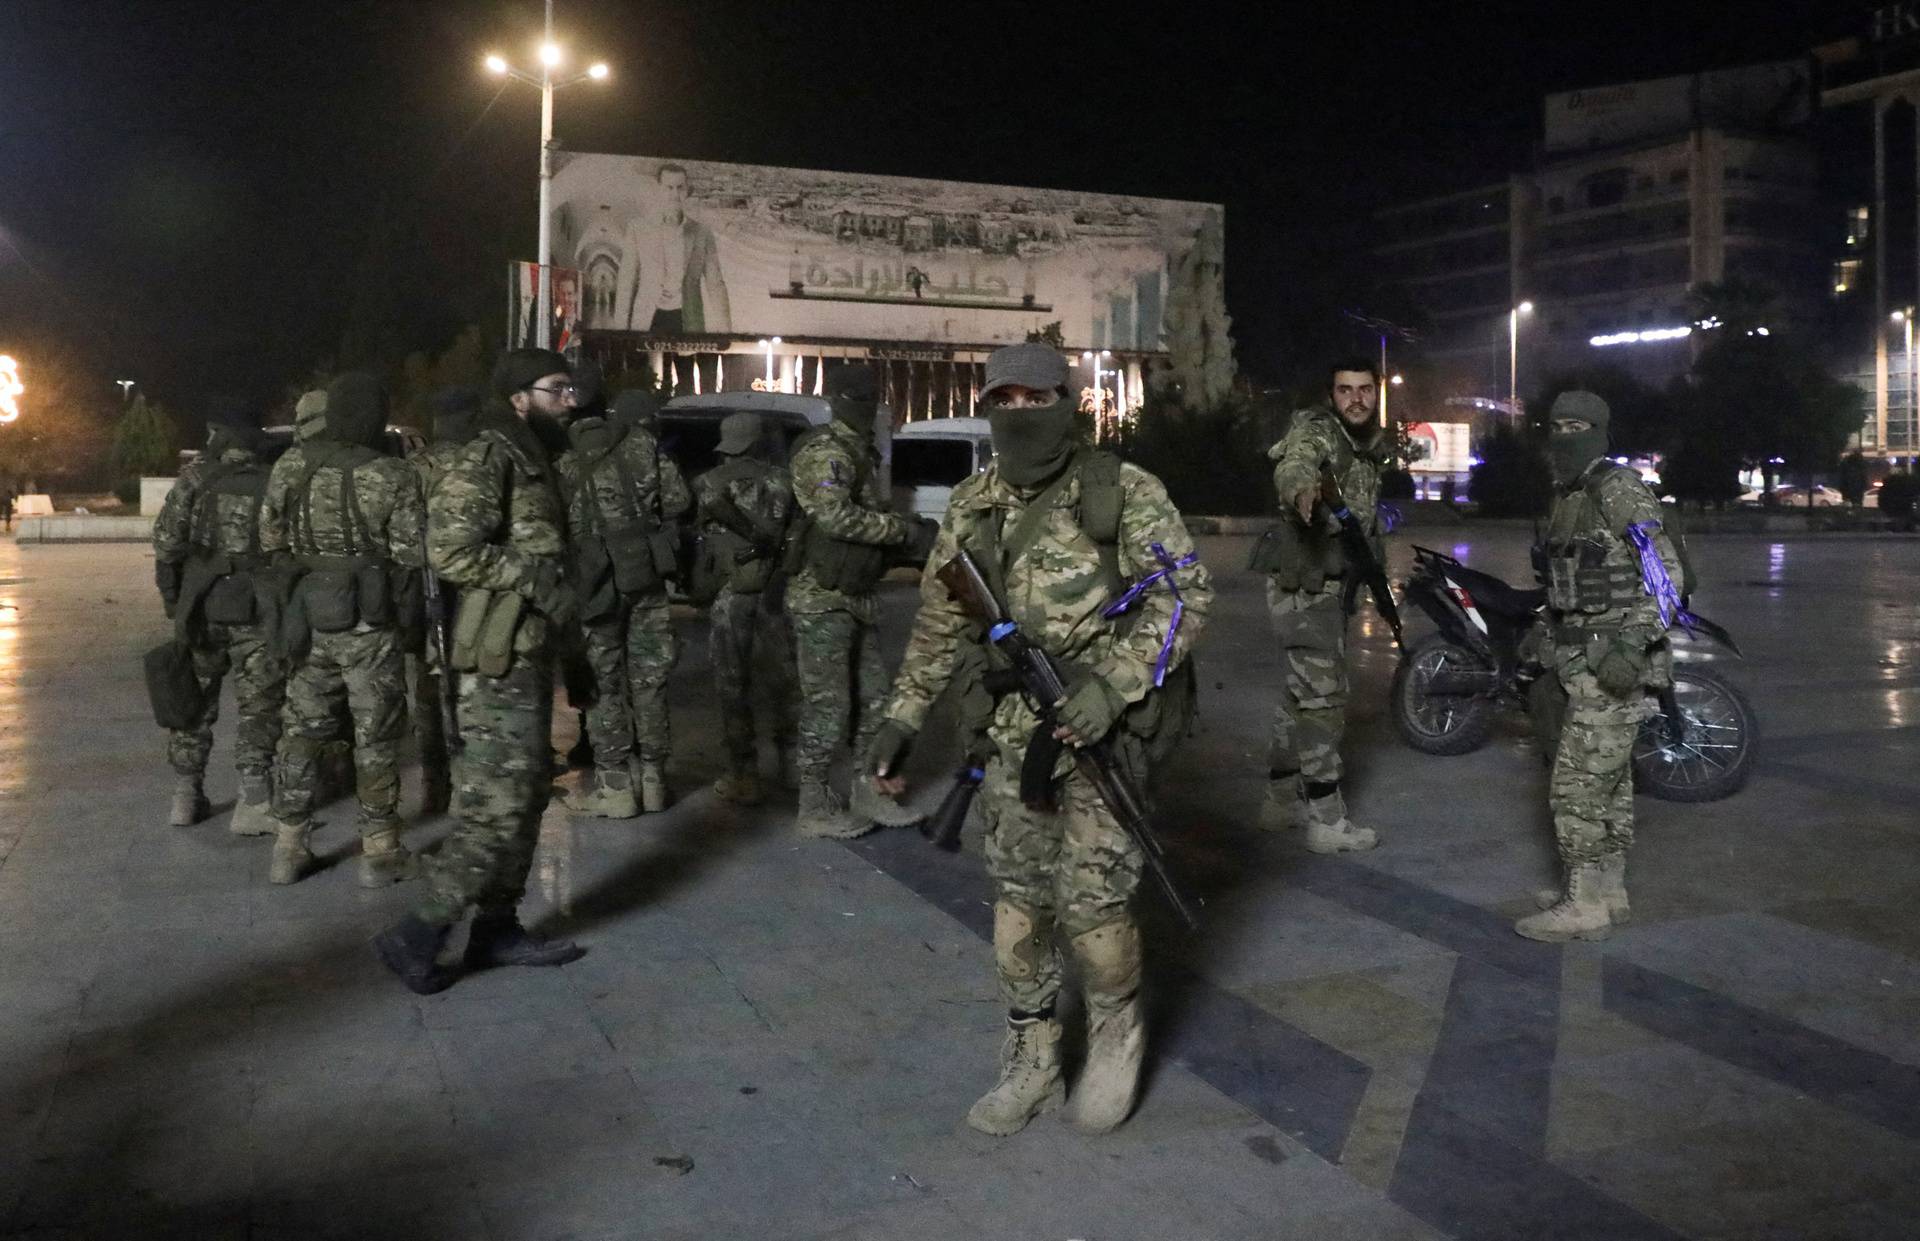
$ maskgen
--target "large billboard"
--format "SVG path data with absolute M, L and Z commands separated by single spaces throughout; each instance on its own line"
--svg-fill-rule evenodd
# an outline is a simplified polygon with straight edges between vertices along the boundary
M 1558 93 L 1546 96 L 1544 107 L 1545 150 L 1555 155 L 1684 133 L 1698 125 L 1773 130 L 1805 123 L 1811 115 L 1811 82 L 1804 62 L 1785 61 Z
M 1017 342 L 1057 321 L 1066 346 L 1149 352 L 1165 349 L 1163 317 L 1174 267 L 1216 205 L 1127 196 L 643 157 L 563 153 L 553 182 L 554 263 L 582 273 L 582 327 L 652 335 L 794 337 L 966 345 Z

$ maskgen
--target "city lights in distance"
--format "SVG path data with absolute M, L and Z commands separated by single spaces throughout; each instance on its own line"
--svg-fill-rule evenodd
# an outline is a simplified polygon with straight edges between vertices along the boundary
M 13 422 L 20 416 L 19 397 L 24 394 L 25 389 L 20 377 L 18 362 L 9 355 L 0 354 L 0 424 Z
M 1630 344 L 1663 342 L 1686 338 L 1691 335 L 1693 328 L 1689 326 L 1649 329 L 1638 331 L 1627 331 L 1596 335 L 1590 338 L 1590 345 L 1594 347 L 1607 347 Z

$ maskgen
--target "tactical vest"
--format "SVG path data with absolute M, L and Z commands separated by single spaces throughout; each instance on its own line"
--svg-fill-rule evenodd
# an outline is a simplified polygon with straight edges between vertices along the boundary
M 418 625 L 420 591 L 416 574 L 393 563 L 373 533 L 360 504 L 356 482 L 357 470 L 383 456 L 366 446 L 328 441 L 310 441 L 302 447 L 307 457 L 303 472 L 288 494 L 289 547 L 302 573 L 298 589 L 307 628 L 326 634 L 348 630 L 362 624 L 378 629 Z M 321 469 L 339 470 L 345 551 L 323 549 L 314 524 L 314 480 Z
M 1546 553 L 1548 607 L 1559 614 L 1595 614 L 1630 607 L 1647 595 L 1636 557 L 1616 555 L 1625 533 L 1611 529 L 1604 513 L 1599 492 L 1602 481 L 1616 466 L 1590 471 L 1579 489 L 1561 500 L 1569 508 L 1563 519 L 1557 511 L 1548 529 Z
M 181 599 L 176 609 L 176 621 L 183 634 L 200 622 L 227 625 L 249 625 L 258 619 L 255 572 L 265 564 L 260 552 L 259 516 L 265 494 L 268 472 L 258 461 L 217 463 L 203 475 L 189 515 L 188 538 L 190 549 L 182 578 Z M 244 552 L 221 546 L 219 509 L 221 497 L 243 497 L 249 501 Z
M 1349 568 L 1338 534 L 1300 522 L 1294 514 L 1283 514 L 1282 519 L 1264 532 L 1249 552 L 1248 570 L 1271 575 L 1280 589 L 1316 592 L 1325 588 L 1326 582 L 1342 580 Z M 1348 476 L 1360 456 L 1343 426 L 1332 438 L 1333 447 L 1330 465 L 1350 503 L 1353 499 Z M 1364 520 L 1371 520 L 1371 504 L 1362 515 Z
M 643 503 L 638 481 L 622 449 L 627 437 L 626 429 L 608 423 L 601 427 L 579 427 L 575 442 L 580 462 L 572 485 L 581 502 L 578 528 L 571 531 L 573 577 L 583 605 L 583 620 L 600 620 L 619 608 L 618 595 L 635 596 L 658 590 L 668 579 L 678 576 L 678 533 L 668 529 L 660 509 L 659 457 L 657 443 L 654 451 L 655 499 L 651 506 Z M 623 512 L 610 512 L 601 502 L 596 478 L 608 469 L 613 470 L 626 501 Z
M 789 573 L 804 569 L 824 588 L 851 595 L 871 593 L 887 569 L 887 549 L 882 546 L 839 539 L 821 530 L 802 509 L 787 543 L 784 566 Z M 873 461 L 870 449 L 855 455 L 851 493 L 856 504 L 872 477 Z M 831 433 L 829 426 L 809 431 L 794 442 L 791 456 L 796 459 L 813 440 Z
M 1082 450 L 1062 473 L 1024 509 L 1010 530 L 1002 530 L 1004 512 L 995 506 L 964 514 L 953 525 L 957 543 L 975 557 L 997 598 L 1006 601 L 1006 583 L 1011 570 L 1039 538 L 1046 515 L 1076 475 L 1081 485 L 1073 522 L 1095 546 L 1102 578 L 1111 601 L 1131 586 L 1120 566 L 1119 543 L 1125 496 L 1120 480 L 1122 463 L 1118 457 L 1096 450 Z M 1149 769 L 1168 757 L 1190 730 L 1197 713 L 1197 679 L 1191 655 L 1167 671 L 1163 684 L 1126 709 L 1117 728 L 1139 745 Z M 991 717 L 992 701 L 1013 689 L 1013 681 L 1000 673 L 1006 663 L 983 632 L 979 637 L 985 658 L 956 664 L 956 677 L 962 667 L 974 667 L 987 693 L 960 691 L 962 703 L 975 702 L 973 718 L 960 720 L 960 730 L 984 731 Z M 1122 637 L 1137 623 L 1138 611 L 1130 611 L 1109 622 Z
M 777 534 L 757 529 L 752 516 L 735 507 L 732 513 L 713 511 L 712 506 L 703 505 L 704 524 L 699 534 L 690 595 L 695 604 L 709 603 L 723 587 L 738 594 L 764 591 L 771 578 L 784 529 Z M 702 478 L 701 483 L 730 504 L 729 490 L 736 482 L 764 479 L 773 468 L 761 462 L 735 457 L 722 462 Z M 775 546 L 768 547 L 769 537 Z

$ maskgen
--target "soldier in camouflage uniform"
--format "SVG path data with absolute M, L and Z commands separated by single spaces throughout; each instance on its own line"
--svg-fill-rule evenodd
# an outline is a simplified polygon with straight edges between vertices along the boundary
M 1269 450 L 1282 519 L 1256 546 L 1253 568 L 1266 572 L 1268 605 L 1284 666 L 1284 678 L 1271 729 L 1268 783 L 1260 822 L 1271 831 L 1305 824 L 1307 848 L 1321 854 L 1370 849 L 1379 842 L 1375 831 L 1350 822 L 1342 789 L 1341 747 L 1349 685 L 1344 593 L 1356 568 L 1348 563 L 1334 516 L 1319 504 L 1322 467 L 1330 464 L 1347 506 L 1367 527 L 1378 557 L 1382 553 L 1376 503 L 1388 444 L 1376 417 L 1379 375 L 1370 362 L 1355 358 L 1330 368 L 1330 404 L 1298 411 L 1286 436 Z
M 327 388 L 323 431 L 289 449 L 275 465 L 260 512 L 260 545 L 282 568 L 288 589 L 281 641 L 292 660 L 273 798 L 278 829 L 269 880 L 277 884 L 295 883 L 312 869 L 314 858 L 308 846 L 321 748 L 336 735 L 343 700 L 352 719 L 362 886 L 377 887 L 412 876 L 412 858 L 400 841 L 398 758 L 406 711 L 404 647 L 407 630 L 416 625 L 426 515 L 418 475 L 404 461 L 384 454 L 388 396 L 377 378 L 355 371 L 336 378 Z
M 1550 409 L 1549 452 L 1557 490 L 1545 540 L 1550 648 L 1545 655 L 1568 699 L 1552 771 L 1549 792 L 1565 886 L 1542 912 L 1519 919 L 1514 929 L 1527 938 L 1549 941 L 1604 938 L 1630 915 L 1624 877 L 1633 831 L 1631 753 L 1639 725 L 1652 709 L 1650 695 L 1671 683 L 1671 653 L 1656 591 L 1684 576 L 1676 545 L 1662 526 L 1662 506 L 1635 472 L 1606 458 L 1610 409 L 1596 394 L 1574 390 L 1560 395 Z M 1665 573 L 1649 574 L 1629 531 L 1636 526 L 1648 540 Z
M 442 681 L 430 635 L 422 634 L 416 648 L 408 651 L 407 666 L 413 728 L 419 749 L 423 788 L 422 814 L 431 816 L 449 808 L 451 793 L 450 765 L 442 713 Z M 475 388 L 458 386 L 442 389 L 433 396 L 432 442 L 409 458 L 420 477 L 423 495 L 428 495 L 461 449 L 475 436 L 481 396 Z M 451 589 L 442 592 L 446 608 L 454 608 Z
M 710 609 L 710 645 L 729 766 L 713 787 L 722 800 L 755 805 L 763 796 L 758 769 L 751 687 L 755 650 L 771 656 L 773 665 L 783 673 L 772 688 L 771 706 L 784 730 L 774 738 L 783 755 L 792 744 L 792 695 L 794 679 L 791 637 L 783 615 L 768 597 L 794 504 L 792 484 L 786 472 L 765 461 L 764 423 L 756 414 L 738 413 L 723 419 L 717 452 L 724 461 L 694 481 L 704 558 L 720 581 Z
M 797 443 L 791 464 L 793 488 L 801 519 L 790 544 L 786 606 L 794 630 L 801 697 L 796 764 L 800 781 L 797 829 L 804 836 L 850 838 L 872 829 L 872 820 L 851 813 L 827 781 L 834 753 L 852 731 L 854 753 L 862 753 L 878 727 L 888 688 L 887 672 L 879 650 L 874 591 L 886 568 L 886 549 L 904 545 L 913 533 L 910 523 L 894 511 L 881 484 L 879 455 L 873 441 L 879 399 L 875 373 L 866 365 L 844 365 L 826 375 L 825 385 L 833 416 L 828 426 L 809 432 Z
M 1065 665 L 1071 692 L 1054 710 L 1055 738 L 1080 747 L 1114 732 L 1114 751 L 1139 777 L 1163 755 L 1191 717 L 1190 647 L 1207 621 L 1213 591 L 1180 516 L 1155 476 L 1074 441 L 1074 406 L 1065 361 L 1048 345 L 1026 344 L 998 350 L 988 358 L 982 396 L 992 427 L 996 462 L 956 487 L 928 564 L 940 566 L 964 549 L 973 555 L 1025 635 Z M 1086 1065 L 1072 1092 L 1068 1118 L 1087 1131 L 1106 1131 L 1125 1119 L 1133 1104 L 1145 1038 L 1140 1002 L 1141 935 L 1130 906 L 1144 865 L 1138 849 L 1064 751 L 1046 788 L 1052 803 L 1022 801 L 1022 764 L 1042 722 L 1022 693 L 1009 693 L 991 707 L 991 748 L 980 796 L 988 828 L 985 857 L 997 889 L 993 941 L 999 985 L 1010 1012 L 999 1081 L 969 1112 L 968 1124 L 989 1134 L 1009 1135 L 1062 1098 L 1061 1026 L 1054 1012 L 1062 975 L 1055 934 L 1065 938 L 1078 965 L 1089 1021 Z M 921 605 L 893 693 L 868 759 L 877 793 L 902 792 L 898 772 L 915 732 L 952 675 L 963 647 L 986 640 L 931 571 L 922 578 Z M 1131 611 L 1112 621 L 1101 615 L 1128 582 L 1168 569 L 1173 579 L 1150 585 Z M 1185 604 L 1175 626 L 1175 587 Z
M 170 732 L 167 753 L 177 778 L 169 821 L 175 826 L 191 826 L 211 813 L 202 785 L 223 678 L 232 669 L 238 719 L 235 746 L 240 791 L 229 829 L 239 835 L 269 835 L 274 829 L 271 808 L 271 768 L 280 733 L 286 674 L 283 662 L 273 653 L 257 595 L 257 571 L 263 568 L 257 521 L 269 471 L 260 456 L 265 443 L 253 415 L 236 407 L 210 419 L 208 445 L 200 457 L 182 470 L 154 524 L 155 577 L 168 617 L 175 621 L 177 635 L 190 647 L 206 705 L 195 727 Z
M 565 511 L 547 449 L 570 407 L 572 391 L 565 358 L 545 349 L 514 349 L 503 355 L 493 374 L 494 400 L 483 410 L 475 437 L 455 456 L 430 496 L 429 560 L 435 573 L 460 591 L 453 664 L 459 672 L 458 720 L 463 745 L 455 761 L 455 828 L 424 867 L 428 893 L 418 908 L 375 938 L 376 953 L 410 989 L 425 995 L 445 988 L 454 977 L 436 961 L 451 927 L 474 909 L 465 960 L 468 967 L 561 965 L 584 952 L 571 942 L 542 940 L 522 927 L 517 913 L 551 791 L 550 735 L 553 688 L 552 627 L 574 623 L 579 609 L 565 573 Z
M 671 749 L 666 683 L 679 654 L 667 594 L 667 579 L 676 569 L 679 521 L 693 503 L 684 478 L 645 425 L 659 404 L 650 392 L 637 389 L 619 393 L 608 416 L 576 418 L 567 430 L 570 447 L 557 464 L 567 505 L 572 584 L 579 600 L 597 696 L 586 712 L 595 765 L 592 788 L 566 802 L 574 813 L 616 818 L 663 811 L 671 800 L 665 772 Z

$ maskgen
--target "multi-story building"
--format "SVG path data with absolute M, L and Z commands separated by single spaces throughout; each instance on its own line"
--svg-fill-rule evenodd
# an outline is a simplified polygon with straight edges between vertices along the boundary
M 1408 358 L 1440 400 L 1483 408 L 1562 375 L 1608 361 L 1658 386 L 1687 370 L 1699 340 L 1689 316 L 1689 293 L 1701 284 L 1739 278 L 1776 291 L 1783 319 L 1813 320 L 1822 310 L 1828 267 L 1819 241 L 1816 164 L 1807 133 L 1810 85 L 1804 65 L 1788 62 L 1556 94 L 1544 100 L 1544 136 L 1535 167 L 1498 184 L 1380 212 L 1379 271 L 1422 331 Z

